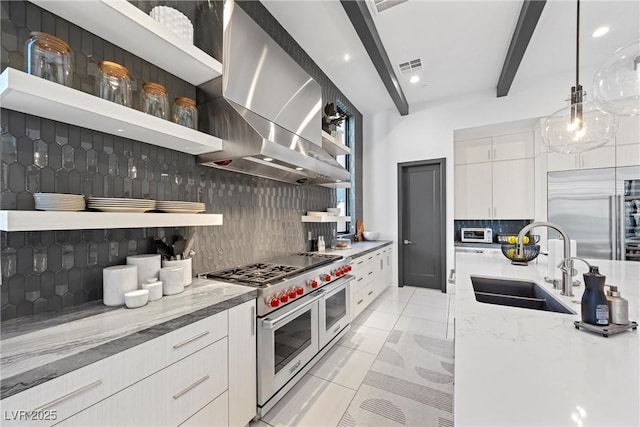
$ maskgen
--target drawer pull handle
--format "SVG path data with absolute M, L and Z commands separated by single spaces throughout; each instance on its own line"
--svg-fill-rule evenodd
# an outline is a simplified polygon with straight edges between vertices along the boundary
M 369 272 L 368 275 L 372 275 L 373 273 L 374 272 Z
M 334 334 L 338 332 L 340 330 L 341 326 L 342 325 L 337 325 L 336 329 L 335 327 L 333 331 Z
M 358 301 L 357 304 L 358 305 L 362 303 L 364 301 L 362 299 Z
M 372 256 L 368 258 L 369 260 L 373 259 L 373 256 Z
M 361 277 L 357 279 L 358 282 L 364 279 L 362 278 L 364 277 Z
M 301 361 L 298 361 L 297 363 L 292 366 L 289 370 L 290 373 L 292 373 L 296 371 L 300 366 L 301 365 Z
M 86 385 L 69 393 L 58 398 L 46 404 L 34 409 L 34 412 L 38 412 L 50 407 L 54 406 L 69 398 L 70 398 L 101 384 L 102 383 L 101 379 L 94 382 Z
M 211 333 L 207 330 L 198 334 L 179 343 L 174 345 L 173 346 L 174 349 L 177 349 L 195 340 L 205 336 Z
M 357 263 L 359 265 L 363 263 L 365 261 L 361 261 Z
M 373 291 L 371 291 L 367 293 L 369 294 L 367 295 L 371 295 L 373 292 Z
M 181 391 L 174 395 L 173 398 L 176 399 L 180 398 L 180 397 L 188 392 L 197 386 L 209 379 L 210 377 L 209 375 L 205 375 L 205 376 L 195 382 Z

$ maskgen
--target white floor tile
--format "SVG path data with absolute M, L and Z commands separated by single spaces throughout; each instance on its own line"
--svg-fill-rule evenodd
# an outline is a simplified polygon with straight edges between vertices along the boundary
M 256 420 L 258 421 L 253 421 L 249 423 L 249 427 L 268 427 L 271 425 L 261 420 Z
M 343 346 L 355 349 L 377 355 L 384 344 L 389 334 L 388 331 L 355 324 L 352 324 L 348 333 L 337 343 Z
M 447 306 L 427 306 L 423 305 L 415 304 L 410 301 L 407 305 L 402 315 L 405 316 L 418 318 L 431 320 L 439 322 L 447 323 L 448 319 L 447 317 L 448 311 Z
M 409 302 L 413 304 L 423 305 L 428 306 L 443 307 L 447 307 L 449 303 L 449 296 L 439 291 L 429 290 L 417 290 L 411 298 Z
M 359 388 L 370 367 L 374 362 L 376 355 L 339 345 L 335 345 L 309 372 L 309 374 L 355 390 Z
M 396 287 L 392 286 L 387 288 L 378 298 L 387 298 L 396 300 L 401 301 L 408 301 L 413 295 L 415 291 L 415 288 L 406 286 L 401 288 L 402 287 Z
M 409 301 L 401 301 L 393 299 L 383 298 L 378 298 L 367 308 L 375 311 L 379 311 L 394 314 L 401 315 L 407 304 Z
M 283 426 L 336 426 L 355 395 L 355 391 L 310 375 L 305 375 L 297 385 L 291 390 L 263 417 L 264 421 L 276 427 Z
M 388 313 L 366 309 L 353 321 L 354 324 L 358 324 L 366 326 L 380 329 L 388 331 L 392 330 L 396 322 L 400 315 Z
M 445 339 L 447 330 L 447 322 L 440 322 L 412 317 L 400 316 L 394 329 L 405 331 L 410 331 L 417 332 L 422 334 Z

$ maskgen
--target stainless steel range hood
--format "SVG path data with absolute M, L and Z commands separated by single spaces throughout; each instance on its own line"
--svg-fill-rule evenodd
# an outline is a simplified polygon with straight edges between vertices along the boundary
M 224 12 L 223 58 L 224 73 L 222 77 L 199 88 L 214 99 L 199 106 L 201 129 L 222 138 L 224 142 L 222 151 L 198 156 L 198 163 L 205 165 L 292 183 L 329 184 L 349 181 L 350 173 L 321 147 L 322 96 L 320 86 L 232 0 L 226 0 Z

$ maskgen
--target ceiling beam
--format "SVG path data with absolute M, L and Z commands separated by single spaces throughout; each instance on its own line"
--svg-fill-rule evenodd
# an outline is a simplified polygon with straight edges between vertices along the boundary
M 409 106 L 395 73 L 394 68 L 390 62 L 365 1 L 341 0 L 341 3 L 367 52 L 379 75 L 400 114 L 404 116 L 409 114 Z
M 532 36 L 547 0 L 525 0 L 522 6 L 517 24 L 512 37 L 511 41 L 499 79 L 497 87 L 497 97 L 502 97 L 507 95 Z

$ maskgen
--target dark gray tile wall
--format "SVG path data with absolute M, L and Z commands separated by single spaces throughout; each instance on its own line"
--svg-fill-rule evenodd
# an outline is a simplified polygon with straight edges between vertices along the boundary
M 212 227 L 124 229 L 0 233 L 2 320 L 59 310 L 102 298 L 102 267 L 125 263 L 127 255 L 155 252 L 151 237 L 160 236 L 171 243 L 177 236 L 195 236 L 194 273 L 201 273 L 279 255 L 305 250 L 307 234 L 333 236 L 336 226 L 329 224 L 302 224 L 300 217 L 306 210 L 322 210 L 335 204 L 335 190 L 312 186 L 297 186 L 196 165 L 194 156 L 25 114 L 2 109 L 0 149 L 0 209 L 34 210 L 33 192 L 63 192 L 97 196 L 199 201 L 206 203 L 208 213 L 224 214 L 224 225 Z M 112 60 L 128 67 L 136 77 L 135 91 L 145 81 L 156 81 L 166 86 L 170 95 L 195 97 L 195 87 L 88 32 L 27 2 L 19 1 L 1 1 L 2 56 L 1 69 L 8 67 L 24 70 L 23 47 L 30 31 L 45 31 L 68 41 L 75 53 L 75 89 L 93 93 L 93 78 L 99 60 Z M 131 1 L 145 11 L 159 3 L 176 7 L 188 16 L 211 21 L 219 18 L 219 2 L 140 1 Z M 318 80 L 324 90 L 346 105 L 351 104 L 322 73 L 324 78 Z M 214 38 L 198 46 L 220 60 Z M 296 44 L 289 44 L 287 52 L 304 51 Z M 351 106 L 351 112 L 361 122 L 362 115 Z M 313 64 L 304 53 L 305 69 Z M 283 31 L 282 27 L 272 26 L 268 32 Z M 356 131 L 356 140 L 361 140 L 361 131 Z M 316 75 L 321 72 L 314 63 Z

